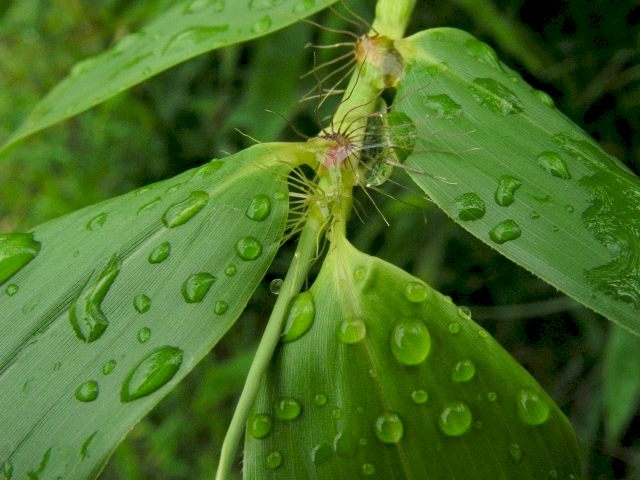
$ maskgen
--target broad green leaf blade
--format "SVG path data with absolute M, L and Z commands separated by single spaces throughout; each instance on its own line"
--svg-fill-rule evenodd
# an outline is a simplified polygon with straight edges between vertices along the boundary
M 8 233 L 11 256 L 31 252 L 33 258 L 5 280 L 0 298 L 0 320 L 3 332 L 0 338 L 0 464 L 11 465 L 14 478 L 26 478 L 31 471 L 36 478 L 90 478 L 96 475 L 118 442 L 215 344 L 239 316 L 275 254 L 282 236 L 288 209 L 286 173 L 297 160 L 295 145 L 263 144 L 172 178 L 45 223 L 23 238 Z
M 426 31 L 396 43 L 405 60 L 405 75 L 398 92 L 396 108 L 410 117 L 415 124 L 418 136 L 416 149 L 407 162 L 409 175 L 449 215 L 475 236 L 569 295 L 633 332 L 640 333 L 640 181 L 554 107 L 550 97 L 531 88 L 514 72 L 500 62 L 491 48 L 462 31 L 444 28 Z
M 492 338 L 446 298 L 407 273 L 379 259 L 361 253 L 341 239 L 332 248 L 310 293 L 315 303 L 315 319 L 309 329 L 289 327 L 284 331 L 298 331 L 297 339 L 281 344 L 248 423 L 244 463 L 245 479 L 353 479 L 357 478 L 408 479 L 503 479 L 580 478 L 576 439 L 565 417 L 538 384 Z
M 90 108 L 143 81 L 177 64 L 208 51 L 260 37 L 283 28 L 332 4 L 337 0 L 191 0 L 178 2 L 140 31 L 126 36 L 108 51 L 83 61 L 75 65 L 68 76 L 40 101 L 24 122 L 2 147 L 0 151 L 38 131 Z

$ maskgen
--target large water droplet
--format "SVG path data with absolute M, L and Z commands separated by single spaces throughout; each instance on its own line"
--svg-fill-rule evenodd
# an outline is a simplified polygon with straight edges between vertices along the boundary
M 92 231 L 94 231 L 100 229 L 105 223 L 107 219 L 107 213 L 102 213 L 98 215 L 89 220 L 86 225 L 86 229 Z
M 423 302 L 427 299 L 428 295 L 428 291 L 426 286 L 419 282 L 408 282 L 405 287 L 405 297 L 411 302 L 415 303 L 419 303 Z
M 145 313 L 150 310 L 151 305 L 151 301 L 148 296 L 144 295 L 145 294 L 141 294 L 134 297 L 133 302 L 134 307 L 137 312 L 141 313 Z
M 167 209 L 162 218 L 164 225 L 168 228 L 172 228 L 184 224 L 192 218 L 198 213 L 207 205 L 209 198 L 208 192 L 200 191 L 194 191 L 186 199 L 181 202 L 176 203 L 172 205 Z
M 466 403 L 461 401 L 454 401 L 446 404 L 445 408 L 441 412 L 438 421 L 439 426 L 442 432 L 449 436 L 460 436 L 469 430 L 472 422 L 472 414 L 470 409 Z
M 201 272 L 189 276 L 182 285 L 182 293 L 183 297 L 187 303 L 197 303 L 202 301 L 217 278 L 208 272 Z
M 279 468 L 282 462 L 282 455 L 277 451 L 272 451 L 267 455 L 266 462 L 267 467 L 271 469 L 274 469 Z
M 401 417 L 396 413 L 390 411 L 386 411 L 376 419 L 374 426 L 375 433 L 379 440 L 385 443 L 391 444 L 399 442 L 403 435 L 404 431 L 404 426 Z
M 261 18 L 254 24 L 252 28 L 252 32 L 259 34 L 266 32 L 271 26 L 272 20 L 271 22 L 271 17 L 267 15 L 266 15 Z
M 492 78 L 478 78 L 474 79 L 469 88 L 474 99 L 482 106 L 487 108 L 495 113 L 502 115 L 507 115 L 519 113 L 523 111 L 523 105 L 515 93 L 505 86 Z
M 519 463 L 522 461 L 523 457 L 523 453 L 521 447 L 517 444 L 514 443 L 509 445 L 508 450 L 511 457 L 514 463 Z
M 300 403 L 296 400 L 292 398 L 280 398 L 276 403 L 275 409 L 275 413 L 276 417 L 282 420 L 292 420 L 298 417 L 301 413 L 302 408 Z
M 149 255 L 148 259 L 149 263 L 154 264 L 158 264 L 162 262 L 168 258 L 171 251 L 171 247 L 169 242 L 163 242 L 154 249 Z
M 468 192 L 454 199 L 454 209 L 456 212 L 458 218 L 463 221 L 471 221 L 481 219 L 485 214 L 486 209 L 484 201 L 474 192 Z
M 514 201 L 514 193 L 522 184 L 522 182 L 516 178 L 508 175 L 502 175 L 499 179 L 499 183 L 494 195 L 496 203 L 501 206 L 510 206 Z
M 412 400 L 417 404 L 422 404 L 427 402 L 429 397 L 428 393 L 425 390 L 419 389 L 412 391 L 411 396 Z
M 97 382 L 93 380 L 88 381 L 83 383 L 76 389 L 75 394 L 76 399 L 82 402 L 91 402 L 97 399 L 99 392 L 99 386 Z
M 272 420 L 271 416 L 265 413 L 258 413 L 250 416 L 248 420 L 247 427 L 248 433 L 254 438 L 258 439 L 265 438 L 271 432 L 272 426 Z
M 327 399 L 326 395 L 322 394 L 316 394 L 314 398 L 314 401 L 316 405 L 321 406 L 325 405 L 327 403 Z
M 119 274 L 121 267 L 121 261 L 118 256 L 114 255 L 97 277 L 94 272 L 81 292 L 71 306 L 69 313 L 70 322 L 78 338 L 88 343 L 92 342 L 100 338 L 109 325 L 107 318 L 101 309 L 101 305 L 111 286 Z
M 246 211 L 245 214 L 247 217 L 255 221 L 262 221 L 266 219 L 269 215 L 271 211 L 271 201 L 268 195 L 264 194 L 259 194 L 254 197 Z
M 129 402 L 149 395 L 159 389 L 171 380 L 178 371 L 181 365 L 183 357 L 183 353 L 181 349 L 171 346 L 163 346 L 152 351 L 142 358 L 139 362 L 128 374 L 121 388 L 120 397 L 123 403 Z
M 489 235 L 492 241 L 498 244 L 502 244 L 520 237 L 522 232 L 519 225 L 513 220 L 508 219 L 504 221 L 497 224 L 490 230 Z
M 565 162 L 560 155 L 552 151 L 543 151 L 537 158 L 538 165 L 544 169 L 548 173 L 555 177 L 563 179 L 570 179 L 571 175 L 567 167 Z
M 176 55 L 180 54 L 186 50 L 190 50 L 205 42 L 210 41 L 214 37 L 228 30 L 229 26 L 225 25 L 214 25 L 193 27 L 178 33 L 171 37 L 165 46 L 162 51 L 162 55 Z
M 244 260 L 249 261 L 255 260 L 261 255 L 262 251 L 262 245 L 259 240 L 254 237 L 248 236 L 242 238 L 237 242 L 236 247 L 236 251 L 239 257 Z
M 151 334 L 151 330 L 147 327 L 144 327 L 139 330 L 137 335 L 137 339 L 139 343 L 146 343 L 150 338 Z
M 443 119 L 452 119 L 458 117 L 463 113 L 461 105 L 452 100 L 447 94 L 440 94 L 438 95 L 432 95 L 424 97 L 422 103 L 427 112 L 427 115 L 434 118 Z
M 0 286 L 4 283 L 16 273 L 35 258 L 39 252 L 41 247 L 40 242 L 34 240 L 32 233 L 9 233 L 7 234 L 0 234 Z
M 451 334 L 455 334 L 454 335 L 459 333 L 461 329 L 461 325 L 457 322 L 453 322 L 448 325 L 448 330 Z
M 287 321 L 282 334 L 282 342 L 291 342 L 296 340 L 305 334 L 309 330 L 313 323 L 315 314 L 315 305 L 313 297 L 310 291 L 306 291 L 301 293 L 294 298 L 291 304 L 288 315 Z
M 357 317 L 347 317 L 338 325 L 337 333 L 339 340 L 343 343 L 350 344 L 354 344 L 362 340 L 366 335 L 366 325 L 363 320 Z
M 116 360 L 112 359 L 111 359 L 104 364 L 102 370 L 103 375 L 108 375 L 113 372 L 117 364 Z
M 519 418 L 525 423 L 529 425 L 540 425 L 546 422 L 549 416 L 550 411 L 549 406 L 542 396 L 542 395 L 532 388 L 529 387 L 519 390 L 517 394 L 516 405 Z
M 475 366 L 471 360 L 466 359 L 456 362 L 452 368 L 451 377 L 452 381 L 459 383 L 467 382 L 471 380 L 475 375 Z
M 417 365 L 423 362 L 427 357 L 430 351 L 431 343 L 431 338 L 428 330 L 422 321 L 416 319 L 406 318 L 396 323 L 391 333 L 390 342 L 391 350 L 395 358 L 401 363 L 405 365 Z
M 502 71 L 502 67 L 499 59 L 495 51 L 487 44 L 476 39 L 469 39 L 464 45 L 465 52 L 480 62 Z

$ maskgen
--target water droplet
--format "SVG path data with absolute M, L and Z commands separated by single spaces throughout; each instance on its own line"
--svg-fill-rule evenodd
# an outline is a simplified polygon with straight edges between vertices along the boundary
M 465 221 L 471 221 L 481 219 L 485 214 L 486 209 L 484 201 L 475 193 L 469 192 L 455 198 L 454 209 L 456 211 L 458 219 Z
M 310 291 L 300 293 L 292 301 L 289 311 L 286 324 L 283 331 L 281 341 L 285 343 L 295 341 L 304 335 L 311 327 L 313 323 L 315 315 L 315 305 L 313 297 Z
M 271 17 L 267 15 L 265 15 L 254 24 L 252 28 L 252 32 L 259 34 L 266 32 L 271 26 Z
M 226 302 L 222 301 L 217 301 L 214 306 L 214 313 L 218 315 L 222 315 L 226 312 L 228 308 L 228 304 Z
M 495 402 L 497 400 L 498 396 L 496 392 L 488 392 L 487 395 L 487 400 L 491 402 Z
M 34 259 L 39 252 L 41 247 L 40 242 L 34 240 L 32 233 L 10 233 L 6 234 L 0 234 L 0 286 L 26 265 Z
M 522 232 L 518 224 L 514 220 L 508 219 L 504 221 L 497 224 L 490 230 L 489 235 L 492 241 L 498 244 L 502 244 L 520 237 Z
M 363 267 L 359 267 L 355 269 L 354 274 L 354 278 L 358 281 L 363 281 L 366 276 L 367 272 L 365 268 Z
M 133 300 L 133 304 L 135 309 L 138 313 L 145 313 L 150 310 L 151 305 L 151 301 L 148 296 L 144 295 L 145 294 L 141 294 L 136 296 Z
M 462 305 L 457 308 L 458 315 L 466 320 L 470 320 L 472 317 L 472 313 L 469 307 L 467 306 Z
M 362 471 L 365 476 L 371 476 L 375 474 L 376 470 L 374 465 L 370 463 L 364 463 L 362 466 Z
M 564 206 L 565 210 L 568 213 L 573 213 L 575 210 L 573 206 L 569 204 Z
M 501 62 L 493 48 L 477 39 L 469 39 L 464 45 L 465 52 L 476 59 L 480 62 L 500 70 L 502 70 Z
M 427 392 L 426 391 L 421 389 L 417 389 L 412 392 L 411 395 L 412 400 L 417 404 L 422 404 L 428 401 L 429 396 Z
M 156 197 L 156 198 L 138 208 L 137 213 L 137 215 L 141 215 L 146 213 L 154 209 L 159 205 L 161 204 L 162 200 L 160 197 Z
M 228 30 L 229 25 L 211 25 L 203 26 L 193 27 L 178 33 L 171 37 L 165 46 L 162 51 L 162 55 L 177 55 L 182 53 L 186 50 L 190 50 L 205 42 L 212 43 L 212 38 Z
M 182 293 L 183 297 L 187 303 L 197 303 L 202 301 L 217 278 L 209 273 L 205 272 L 201 272 L 189 276 L 182 285 Z
M 516 402 L 518 415 L 523 422 L 529 425 L 540 425 L 546 422 L 549 416 L 550 411 L 547 402 L 543 399 L 542 395 L 532 388 L 528 387 L 518 390 Z
M 428 296 L 428 292 L 427 288 L 424 284 L 417 282 L 409 282 L 405 287 L 405 296 L 410 302 L 419 303 L 424 302 Z
M 56 361 L 53 366 L 53 370 L 54 372 L 60 370 L 62 364 L 60 361 Z
M 266 219 L 269 215 L 271 211 L 271 201 L 268 195 L 264 194 L 259 194 L 254 197 L 246 211 L 245 214 L 248 218 L 257 221 L 262 221 Z
M 102 312 L 101 305 L 111 286 L 117 278 L 121 268 L 121 261 L 115 254 L 109 261 L 100 274 L 96 276 L 94 271 L 80 294 L 72 304 L 69 310 L 69 316 L 70 322 L 78 338 L 88 343 L 92 342 L 100 338 L 109 325 L 109 323 L 104 313 Z
M 89 220 L 86 225 L 86 229 L 92 231 L 94 231 L 100 229 L 105 223 L 107 219 L 107 213 L 102 213 L 98 215 Z
M 292 420 L 298 417 L 301 413 L 302 408 L 299 402 L 292 398 L 282 398 L 276 402 L 275 413 L 276 417 L 282 420 Z
M 490 336 L 489 335 L 485 330 L 481 329 L 479 330 L 478 331 L 478 336 L 481 338 L 486 339 Z
M 453 322 L 448 325 L 448 329 L 451 334 L 456 334 L 460 332 L 461 328 L 460 324 L 456 322 Z
M 565 162 L 556 152 L 550 151 L 543 151 L 537 158 L 537 164 L 548 173 L 555 177 L 563 179 L 570 179 L 571 176 Z
M 81 447 L 80 451 L 81 459 L 84 459 L 83 460 L 89 456 L 89 448 L 91 443 L 95 437 L 98 432 L 99 431 L 95 431 L 85 439 Z
M 315 4 L 315 0 L 299 0 L 301 1 L 297 2 L 293 8 L 293 13 L 296 14 L 300 14 L 305 12 L 311 9 Z
M 314 396 L 314 401 L 316 405 L 321 406 L 325 405 L 327 403 L 327 399 L 325 395 L 323 394 L 318 394 Z
M 494 195 L 496 203 L 501 206 L 510 206 L 514 201 L 514 193 L 522 184 L 522 182 L 516 178 L 508 175 L 502 175 L 499 179 L 499 183 Z
M 148 259 L 149 263 L 154 264 L 158 264 L 162 262 L 168 258 L 171 252 L 171 247 L 169 242 L 163 242 L 154 249 L 149 255 Z
M 427 112 L 427 116 L 439 119 L 452 119 L 461 116 L 463 112 L 461 105 L 452 100 L 447 94 L 440 94 L 438 95 L 430 95 L 423 98 L 422 103 Z
M 235 265 L 229 265 L 225 270 L 225 275 L 230 277 L 235 275 L 237 271 L 237 269 Z
M 402 420 L 398 414 L 390 411 L 386 411 L 376 419 L 374 427 L 375 432 L 379 440 L 385 443 L 391 444 L 399 442 L 403 435 L 404 431 L 404 426 Z
M 150 338 L 151 334 L 151 330 L 147 327 L 144 327 L 139 330 L 137 335 L 137 339 L 139 343 L 146 343 Z
M 336 420 L 340 419 L 342 415 L 342 413 L 340 409 L 338 408 L 334 408 L 331 413 L 333 418 Z
M 338 337 L 341 342 L 347 344 L 354 344 L 362 340 L 366 335 L 366 325 L 363 320 L 357 317 L 348 317 L 339 324 L 337 332 Z
M 282 279 L 278 278 L 271 280 L 269 288 L 272 294 L 277 295 L 279 294 L 281 288 L 283 283 L 284 283 Z
M 173 228 L 182 225 L 191 219 L 207 205 L 209 198 L 208 192 L 200 191 L 194 191 L 184 200 L 170 206 L 165 212 L 162 218 L 163 224 L 168 228 Z
M 550 107 L 555 107 L 555 103 L 552 97 L 544 91 L 533 89 L 532 92 L 534 95 L 546 105 Z
M 259 240 L 254 237 L 248 236 L 242 238 L 237 242 L 236 247 L 236 252 L 240 258 L 246 261 L 251 261 L 257 259 L 261 255 L 262 251 L 262 246 Z
M 391 350 L 395 358 L 401 363 L 405 365 L 417 365 L 423 362 L 427 357 L 430 351 L 431 343 L 431 338 L 429 332 L 423 322 L 417 319 L 406 318 L 396 323 L 392 331 L 390 339 Z
M 466 359 L 456 362 L 452 368 L 451 377 L 452 381 L 459 383 L 467 382 L 471 380 L 475 375 L 475 366 L 471 360 Z
M 515 93 L 505 86 L 492 78 L 478 78 L 474 79 L 469 88 L 472 95 L 479 105 L 487 108 L 497 114 L 504 115 L 516 114 L 523 111 L 523 105 Z
M 254 438 L 259 439 L 264 438 L 270 434 L 272 427 L 272 420 L 271 416 L 265 413 L 252 414 L 248 420 L 247 429 L 249 434 Z
M 104 376 L 108 375 L 113 372 L 117 364 L 117 362 L 113 359 L 111 359 L 103 365 L 102 372 Z
M 514 443 L 509 445 L 508 450 L 511 457 L 514 463 L 520 463 L 523 457 L 523 453 L 521 447 L 517 444 Z
M 183 357 L 183 353 L 181 349 L 171 346 L 163 346 L 151 351 L 138 362 L 127 375 L 123 383 L 120 394 L 121 402 L 126 403 L 147 396 L 159 389 L 171 380 L 178 371 L 181 365 Z
M 459 436 L 468 431 L 472 421 L 472 414 L 470 409 L 467 404 L 461 401 L 454 401 L 446 404 L 445 408 L 441 412 L 438 421 L 439 427 L 443 433 L 449 436 Z
M 99 392 L 99 387 L 97 382 L 93 380 L 89 380 L 80 385 L 75 391 L 75 395 L 76 399 L 82 402 L 91 402 L 97 399 Z
M 14 284 L 10 284 L 6 287 L 5 291 L 6 295 L 11 297 L 17 293 L 19 289 L 18 285 Z
M 273 451 L 267 455 L 266 462 L 267 467 L 271 469 L 275 469 L 277 468 L 281 465 L 282 461 L 282 457 L 279 451 Z
M 188 14 L 193 13 L 198 13 L 202 12 L 207 9 L 211 9 L 214 13 L 221 13 L 225 8 L 225 0 L 194 0 L 190 2 L 184 10 L 184 13 Z
M 529 216 L 533 220 L 540 218 L 540 213 L 536 211 L 532 211 Z

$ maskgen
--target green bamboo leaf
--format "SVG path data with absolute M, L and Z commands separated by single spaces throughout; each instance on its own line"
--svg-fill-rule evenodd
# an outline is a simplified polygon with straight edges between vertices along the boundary
M 175 65 L 206 52 L 266 35 L 283 28 L 332 4 L 338 0 L 190 0 L 178 2 L 140 31 L 126 36 L 108 51 L 80 62 L 73 67 L 69 75 L 38 103 L 23 123 L 0 148 L 0 152 L 15 143 L 36 132 L 90 108 L 143 81 Z
M 408 479 L 502 479 L 580 478 L 576 438 L 566 418 L 533 378 L 482 329 L 448 299 L 404 271 L 381 260 L 361 253 L 341 238 L 334 244 L 310 293 L 316 309 L 310 329 L 298 328 L 298 336 L 281 344 L 248 422 L 244 461 L 245 479 L 348 479 L 361 478 Z M 296 324 L 299 320 L 296 306 L 294 301 L 288 323 Z
M 443 210 L 475 236 L 569 295 L 633 332 L 640 333 L 640 214 L 640 183 L 638 178 L 605 152 L 581 130 L 555 108 L 549 95 L 531 88 L 513 71 L 500 62 L 492 48 L 464 32 L 445 27 L 420 33 L 395 44 L 404 56 L 405 72 L 398 91 L 396 108 L 414 121 L 418 138 L 414 153 L 407 161 L 410 176 Z
M 0 426 L 0 464 L 16 478 L 90 478 L 98 473 L 111 452 L 129 429 L 183 378 L 235 322 L 274 256 L 283 234 L 288 208 L 286 173 L 297 160 L 295 145 L 262 144 L 221 160 L 215 160 L 199 168 L 46 223 L 27 234 L 0 234 L 0 265 L 4 284 L 0 299 Z M 11 277 L 5 276 L 5 263 L 13 269 Z M 19 262 L 10 263 L 11 258 L 22 255 Z

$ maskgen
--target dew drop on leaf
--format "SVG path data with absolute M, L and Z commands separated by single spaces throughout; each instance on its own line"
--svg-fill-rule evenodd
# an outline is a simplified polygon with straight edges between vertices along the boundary
M 156 197 L 156 198 L 146 203 L 139 207 L 137 211 L 137 215 L 142 215 L 154 209 L 161 204 L 162 200 L 160 197 Z
M 162 50 L 162 55 L 176 55 L 181 54 L 184 50 L 188 50 L 197 47 L 204 42 L 211 41 L 212 38 L 228 30 L 229 26 L 225 24 L 221 25 L 213 25 L 193 27 L 187 29 L 172 36 Z
M 454 209 L 458 218 L 463 221 L 471 221 L 478 220 L 484 217 L 486 210 L 485 202 L 474 192 L 469 192 L 455 198 Z
M 524 108 L 521 102 L 514 92 L 494 79 L 489 77 L 484 78 L 477 78 L 473 80 L 469 87 L 472 95 L 478 104 L 489 109 L 496 114 L 505 115 L 516 114 L 522 112 Z
M 491 402 L 495 402 L 497 400 L 498 396 L 496 392 L 488 392 L 487 395 L 487 400 Z
M 135 309 L 138 313 L 145 313 L 150 310 L 151 305 L 151 301 L 148 296 L 144 295 L 145 294 L 141 294 L 136 296 L 133 300 L 133 304 Z
M 497 224 L 490 230 L 489 235 L 492 241 L 498 244 L 502 244 L 520 237 L 522 232 L 519 225 L 513 220 L 508 219 Z
M 269 215 L 271 211 L 271 201 L 268 195 L 264 194 L 257 194 L 252 200 L 245 213 L 248 218 L 255 221 L 262 221 L 266 219 Z
M 112 359 L 111 359 L 103 365 L 102 372 L 104 376 L 108 375 L 113 372 L 117 364 L 116 360 Z
M 475 366 L 471 360 L 465 359 L 466 360 L 461 360 L 455 363 L 453 367 L 452 366 L 451 377 L 452 381 L 458 383 L 462 383 L 470 381 L 475 375 Z
M 105 223 L 107 219 L 107 213 L 102 213 L 98 215 L 89 220 L 86 225 L 86 229 L 90 231 L 94 231 L 100 229 Z
M 450 333 L 455 335 L 456 334 L 460 332 L 461 328 L 460 324 L 457 322 L 453 322 L 448 325 L 448 330 Z
M 10 284 L 6 287 L 5 291 L 6 295 L 10 297 L 15 295 L 19 290 L 19 289 L 18 285 L 14 284 Z
M 353 344 L 362 340 L 366 335 L 366 326 L 363 320 L 357 317 L 346 317 L 338 326 L 337 332 L 338 338 L 342 343 L 349 344 Z
M 550 411 L 549 406 L 547 403 L 537 391 L 532 388 L 529 387 L 518 390 L 517 394 L 516 403 L 518 416 L 525 424 L 532 425 L 540 425 L 546 422 L 549 416 Z
M 427 392 L 426 391 L 421 389 L 416 389 L 418 390 L 414 390 L 411 394 L 411 397 L 414 403 L 418 404 L 422 404 L 427 402 L 429 397 Z
M 41 246 L 40 242 L 34 240 L 32 233 L 10 233 L 6 234 L 0 234 L 0 286 L 36 257 L 40 250 Z
M 272 420 L 271 416 L 265 413 L 258 413 L 250 416 L 248 420 L 247 427 L 248 433 L 254 438 L 259 439 L 264 438 L 270 434 L 272 427 Z
M 497 204 L 505 207 L 510 205 L 515 201 L 514 194 L 517 189 L 521 187 L 522 182 L 516 178 L 509 175 L 502 175 L 499 179 L 499 183 L 494 195 L 494 198 Z
M 472 317 L 472 313 L 469 307 L 468 306 L 460 305 L 457 310 L 460 317 L 465 319 L 466 320 L 470 320 Z
M 431 338 L 428 330 L 422 321 L 417 319 L 405 318 L 395 324 L 391 333 L 390 342 L 391 351 L 396 359 L 402 364 L 411 366 L 420 364 L 426 359 L 430 351 L 431 345 Z
M 453 437 L 462 435 L 469 430 L 472 422 L 472 414 L 470 409 L 466 403 L 461 401 L 454 401 L 446 404 L 439 416 L 438 421 L 439 427 L 444 434 Z
M 327 402 L 327 397 L 323 394 L 316 394 L 314 398 L 314 401 L 316 405 L 321 406 L 325 405 Z
M 183 201 L 173 204 L 164 212 L 162 219 L 163 224 L 168 228 L 173 228 L 182 225 L 188 221 L 201 211 L 207 204 L 209 200 L 209 194 L 203 191 L 194 191 Z
M 231 264 L 225 269 L 225 275 L 230 277 L 235 275 L 237 271 L 237 269 L 235 265 Z
M 405 297 L 411 302 L 415 303 L 419 303 L 423 302 L 427 299 L 428 293 L 427 287 L 423 284 L 419 282 L 409 282 L 405 287 Z
M 275 295 L 279 294 L 283 283 L 284 283 L 282 279 L 278 278 L 276 278 L 270 282 L 269 288 L 271 293 Z
M 208 272 L 201 272 L 189 276 L 184 282 L 182 286 L 182 293 L 183 297 L 187 303 L 198 303 L 202 301 L 217 278 Z
M 427 96 L 422 99 L 422 104 L 426 111 L 428 116 L 439 119 L 452 119 L 461 116 L 463 112 L 461 105 L 457 103 L 446 94 L 441 94 L 437 95 L 433 95 Z
M 247 261 L 251 261 L 257 259 L 261 255 L 262 251 L 262 246 L 259 240 L 254 237 L 248 236 L 242 238 L 237 242 L 236 247 L 236 252 L 241 259 Z
M 219 300 L 221 301 L 217 301 L 214 305 L 214 313 L 217 315 L 222 315 L 226 312 L 228 308 L 228 304 L 226 302 Z
M 80 385 L 75 391 L 75 395 L 76 399 L 82 402 L 91 402 L 97 399 L 99 392 L 99 386 L 97 382 L 93 380 L 89 380 Z
M 138 331 L 137 338 L 138 342 L 142 344 L 147 342 L 150 338 L 151 334 L 151 330 L 147 327 L 143 327 Z
M 192 0 L 187 6 L 184 10 L 184 14 L 199 13 L 205 11 L 203 10 L 211 9 L 213 12 L 218 13 L 222 12 L 225 8 L 225 0 Z
M 301 414 L 302 408 L 299 402 L 292 398 L 281 398 L 276 402 L 275 409 L 275 414 L 278 419 L 285 420 L 292 420 L 296 418 Z
M 259 34 L 266 32 L 271 26 L 272 20 L 271 22 L 271 17 L 267 15 L 266 15 L 261 18 L 254 24 L 252 28 L 252 32 Z
M 292 300 L 287 319 L 282 335 L 281 341 L 285 343 L 295 341 L 304 335 L 311 327 L 313 323 L 315 315 L 315 303 L 311 291 L 306 291 L 299 294 Z
M 543 91 L 534 89 L 532 92 L 534 95 L 546 105 L 550 107 L 555 107 L 555 103 L 553 99 L 550 95 Z
M 267 467 L 271 469 L 274 469 L 279 468 L 282 462 L 282 455 L 277 451 L 272 451 L 267 455 L 266 462 Z
M 293 13 L 296 14 L 300 14 L 305 12 L 312 8 L 315 4 L 315 0 L 300 0 L 294 5 L 293 9 Z
M 178 371 L 181 365 L 183 357 L 183 353 L 181 349 L 171 346 L 162 346 L 150 352 L 139 361 L 131 370 L 128 374 L 123 383 L 120 394 L 121 402 L 126 403 L 147 396 L 159 389 L 171 380 Z
M 377 418 L 374 425 L 374 429 L 377 437 L 381 442 L 390 444 L 398 443 L 404 434 L 404 426 L 401 418 L 397 413 L 386 411 Z
M 171 247 L 169 242 L 163 242 L 154 249 L 149 255 L 148 259 L 149 263 L 154 264 L 158 264 L 166 260 L 169 256 L 171 252 Z
M 537 156 L 537 162 L 540 167 L 548 173 L 555 177 L 562 179 L 570 179 L 571 175 L 565 162 L 556 152 L 550 151 L 545 151 Z
M 362 471 L 365 476 L 371 476 L 375 474 L 376 470 L 373 464 L 369 463 L 364 463 L 362 466 Z

